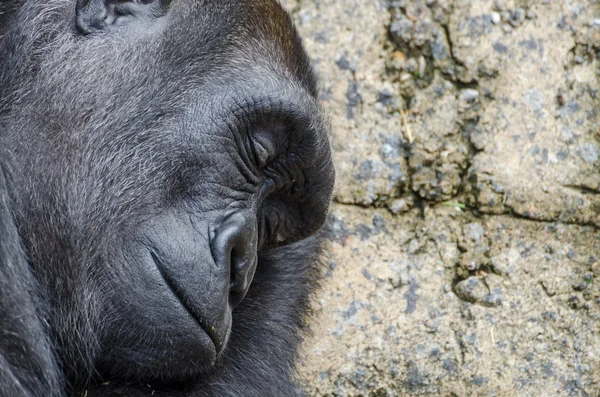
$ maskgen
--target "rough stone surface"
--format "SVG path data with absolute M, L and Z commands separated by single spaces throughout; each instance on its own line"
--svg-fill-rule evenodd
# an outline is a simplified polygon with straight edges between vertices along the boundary
M 338 181 L 330 221 L 330 253 L 322 270 L 326 279 L 314 302 L 313 334 L 305 341 L 299 375 L 309 396 L 379 397 L 408 395 L 463 396 L 600 396 L 600 1 L 588 0 L 286 0 L 321 79 L 321 98 L 331 117 Z

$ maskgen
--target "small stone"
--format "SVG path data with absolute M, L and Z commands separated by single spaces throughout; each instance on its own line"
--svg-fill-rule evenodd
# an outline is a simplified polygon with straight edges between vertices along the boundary
M 490 263 L 492 267 L 492 271 L 496 274 L 501 275 L 506 275 L 508 271 L 508 267 L 504 261 L 497 257 L 493 257 L 490 259 Z
M 473 103 L 479 97 L 479 93 L 477 90 L 473 89 L 464 89 L 460 91 L 459 98 L 463 101 L 469 103 Z
M 418 72 L 419 66 L 418 60 L 414 58 L 409 58 L 406 63 L 406 68 L 410 73 L 414 73 Z
M 509 22 L 513 27 L 517 27 L 521 25 L 524 22 L 526 13 L 525 12 L 522 8 L 516 8 L 515 10 L 510 13 L 510 17 Z
M 409 254 L 415 254 L 419 252 L 423 245 L 418 239 L 413 239 L 409 242 L 407 250 Z
M 342 70 L 355 70 L 355 69 L 348 58 L 347 59 L 347 55 L 342 55 L 342 56 L 338 58 L 335 62 L 338 67 Z
M 459 266 L 466 271 L 466 274 L 471 274 L 475 271 L 481 268 L 482 265 L 486 262 L 485 258 L 479 255 L 473 251 L 467 251 L 461 255 L 459 262 Z
M 403 52 L 399 51 L 394 51 L 392 55 L 393 55 L 394 59 L 395 59 L 401 62 L 405 62 L 407 58 L 405 54 Z
M 484 299 L 481 303 L 487 306 L 493 306 L 493 307 L 502 305 L 504 301 L 502 293 L 500 289 L 501 288 L 492 288 L 490 292 Z
M 377 101 L 382 103 L 387 106 L 393 104 L 394 96 L 394 92 L 388 88 L 384 88 L 384 89 L 378 92 L 377 95 Z
M 473 303 L 480 302 L 484 300 L 489 293 L 488 289 L 484 283 L 479 277 L 472 276 L 462 281 L 457 284 L 454 289 L 455 294 L 462 300 Z
M 411 208 L 410 207 L 407 201 L 403 199 L 399 199 L 392 201 L 392 202 L 389 207 L 390 211 L 394 214 L 402 213 L 407 211 Z
M 392 38 L 399 46 L 403 46 L 411 40 L 414 23 L 409 19 L 405 15 L 401 14 L 393 21 L 389 28 Z
M 582 146 L 579 151 L 580 157 L 587 163 L 592 164 L 597 162 L 600 157 L 600 150 L 597 145 L 591 143 L 587 143 Z
M 471 240 L 475 242 L 480 240 L 483 236 L 485 232 L 481 224 L 473 222 L 475 223 L 466 224 L 463 228 L 463 231 L 465 235 L 469 237 Z
M 400 75 L 400 81 L 403 82 L 410 80 L 412 76 L 410 73 L 405 72 Z
M 376 231 L 380 231 L 385 230 L 386 226 L 386 222 L 384 217 L 379 214 L 375 214 L 372 219 L 372 223 L 375 228 Z
M 419 77 L 422 78 L 424 77 L 426 69 L 426 61 L 424 56 L 420 56 L 418 60 L 419 70 L 418 68 Z
M 497 12 L 493 12 L 491 15 L 492 23 L 497 24 L 501 22 L 501 17 L 499 13 Z
M 499 193 L 504 193 L 505 189 L 503 185 L 501 183 L 494 181 L 492 183 L 492 190 L 496 193 L 501 194 Z

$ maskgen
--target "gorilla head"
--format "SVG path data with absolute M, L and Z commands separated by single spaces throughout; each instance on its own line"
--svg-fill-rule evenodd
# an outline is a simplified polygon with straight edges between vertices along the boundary
M 10 195 L 9 210 L 14 220 L 0 222 L 0 237 L 18 229 L 19 244 L 0 243 L 0 248 L 14 252 L 22 245 L 26 255 L 16 276 L 0 272 L 3 283 L 31 283 L 33 290 L 22 305 L 34 305 L 36 316 L 25 326 L 41 328 L 47 346 L 50 377 L 58 379 L 48 395 L 71 394 L 109 380 L 114 387 L 156 384 L 166 389 L 183 382 L 190 395 L 285 395 L 293 390 L 289 378 L 311 281 L 310 269 L 318 253 L 318 239 L 311 237 L 325 223 L 334 177 L 328 138 L 316 99 L 316 83 L 299 39 L 287 15 L 275 0 L 5 0 L 0 5 L 0 147 L 4 149 L 0 163 L 8 182 L 0 184 L 0 194 Z M 0 367 L 33 391 L 43 376 L 21 372 L 6 343 L 0 343 Z M 33 349 L 25 336 L 22 348 Z

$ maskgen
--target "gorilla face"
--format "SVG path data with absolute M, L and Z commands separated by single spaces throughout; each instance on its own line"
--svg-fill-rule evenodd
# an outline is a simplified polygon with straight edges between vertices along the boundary
M 78 0 L 26 1 L 0 29 L 14 43 L 9 61 L 0 66 L 0 122 L 8 132 L 5 143 L 11 149 L 18 188 L 14 212 L 34 273 L 45 289 L 41 292 L 50 305 L 48 317 L 67 373 L 81 372 L 81 366 L 94 366 L 104 376 L 128 379 L 182 379 L 208 371 L 226 350 L 232 327 L 236 327 L 236 308 L 252 288 L 253 275 L 261 269 L 261 258 L 277 247 L 304 239 L 317 231 L 325 220 L 334 177 L 327 135 L 316 99 L 314 78 L 290 20 L 275 0 Z

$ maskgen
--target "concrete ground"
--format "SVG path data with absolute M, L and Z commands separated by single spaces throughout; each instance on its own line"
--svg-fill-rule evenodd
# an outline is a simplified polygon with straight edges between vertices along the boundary
M 329 223 L 333 231 L 323 286 L 314 300 L 313 335 L 306 339 L 299 374 L 310 396 L 596 396 L 600 395 L 600 84 L 600 1 L 580 0 L 286 0 L 285 4 L 291 11 L 321 79 L 322 99 L 331 116 L 338 181 Z

